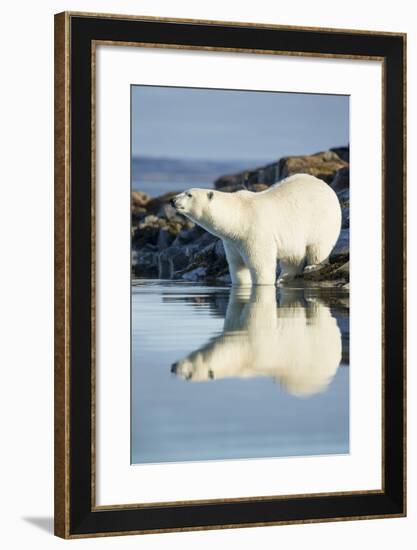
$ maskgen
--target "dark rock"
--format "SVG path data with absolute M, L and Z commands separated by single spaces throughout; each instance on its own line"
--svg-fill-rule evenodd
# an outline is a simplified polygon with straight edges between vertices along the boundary
M 269 188 L 269 185 L 268 185 L 264 183 L 252 183 L 248 188 L 249 191 L 256 192 L 260 192 L 265 190 Z
M 223 192 L 232 193 L 241 190 L 245 189 L 244 188 L 240 183 L 230 183 L 227 185 L 220 184 L 222 185 L 217 189 Z
M 329 259 L 330 263 L 345 262 L 349 256 L 349 229 L 342 229 L 338 240 L 330 255 Z
M 216 240 L 211 240 L 205 247 L 195 254 L 194 259 L 194 261 L 201 263 L 203 262 L 206 263 L 216 260 L 216 255 L 215 251 L 217 242 L 217 238 Z
M 205 280 L 206 278 L 207 272 L 206 268 L 202 267 L 198 267 L 194 269 L 191 269 L 193 270 L 187 272 L 182 275 L 182 279 L 193 282 L 196 282 L 200 280 Z
M 302 275 L 303 279 L 310 281 L 338 281 L 344 284 L 349 280 L 349 263 L 342 260 L 332 263 L 324 264 L 319 268 L 317 270 L 311 271 Z
M 132 228 L 132 237 L 136 229 L 139 223 L 146 217 L 147 213 L 145 210 L 144 212 L 136 213 L 136 214 L 132 212 L 131 224 Z
M 169 206 L 169 201 L 176 195 L 181 191 L 172 191 L 174 192 L 169 192 L 155 198 L 153 198 L 146 204 L 148 212 L 157 215 L 163 205 L 168 204 Z
M 174 253 L 176 254 L 171 255 L 171 260 L 173 272 L 174 273 L 183 269 L 189 264 L 190 260 L 190 258 L 189 251 L 185 250 L 179 250 Z
M 348 205 L 347 207 L 343 208 L 342 211 L 342 229 L 346 229 L 349 228 L 350 222 L 350 209 Z
M 158 276 L 158 254 L 154 252 L 146 252 L 135 252 L 135 262 L 133 266 L 133 272 L 135 276 L 145 278 L 150 277 L 150 278 Z
M 220 239 L 219 238 L 215 245 L 215 253 L 218 258 L 225 259 L 226 257 L 226 256 L 222 240 Z
M 350 269 L 349 262 L 347 262 L 345 263 L 339 267 L 338 266 L 337 270 L 334 272 L 348 278 L 349 276 Z
M 189 252 L 185 249 L 179 246 L 171 246 L 160 253 L 158 257 L 158 268 L 159 278 L 172 278 L 176 272 L 180 271 L 186 268 L 190 263 L 191 258 Z
M 332 189 L 337 193 L 344 191 L 349 189 L 349 168 L 350 167 L 346 166 L 337 171 L 334 175 L 331 185 Z
M 350 162 L 350 148 L 347 146 L 341 146 L 343 147 L 338 147 L 332 148 L 329 150 L 335 152 L 339 157 L 339 158 L 348 163 Z
M 337 192 L 337 195 L 339 199 L 339 201 L 342 207 L 343 208 L 347 206 L 349 206 L 349 195 L 350 197 L 349 189 L 348 189 L 341 191 Z
M 160 218 L 154 215 L 148 215 L 138 223 L 138 225 L 133 229 L 132 244 L 133 248 L 139 249 L 148 244 L 151 244 L 157 246 L 163 246 L 166 241 L 170 244 L 183 228 L 189 225 L 187 220 L 183 219 L 179 220 L 168 220 L 164 218 Z M 168 237 L 161 237 L 162 241 L 159 241 L 159 234 L 162 229 L 166 231 L 171 235 Z
M 266 189 L 277 181 L 279 176 L 278 167 L 278 162 L 273 163 L 253 170 L 248 170 L 241 172 L 220 177 L 214 183 L 214 187 L 219 190 L 226 192 L 233 192 L 244 189 L 247 189 L 254 192 L 258 192 Z
M 186 280 L 194 280 L 193 278 L 202 274 L 203 272 L 200 268 L 204 268 L 204 273 L 207 280 L 217 280 L 219 276 L 228 275 L 228 266 L 223 249 L 222 242 L 215 238 L 204 247 L 194 245 L 187 247 L 190 252 L 190 263 L 184 268 L 176 273 L 176 277 L 182 278 Z M 188 274 L 192 272 L 192 276 Z
M 136 229 L 133 236 L 132 240 L 132 244 L 133 248 L 139 249 L 147 244 L 151 244 L 156 245 L 157 243 L 159 231 L 160 227 L 156 224 L 140 224 Z
M 223 284 L 231 285 L 231 277 L 229 273 L 226 274 L 222 275 L 221 275 L 217 277 L 217 281 L 220 282 L 225 283 Z
M 184 217 L 180 216 L 175 209 L 168 203 L 164 203 L 160 208 L 157 213 L 158 218 L 159 217 L 169 219 L 167 220 L 182 222 L 184 219 Z
M 162 227 L 159 231 L 157 242 L 157 246 L 159 250 L 161 250 L 165 249 L 170 246 L 174 239 L 174 235 L 170 232 L 168 228 Z
M 189 243 L 198 239 L 205 231 L 204 229 L 197 225 L 195 225 L 190 229 L 182 229 L 174 241 L 173 246 L 181 245 Z
M 145 252 L 146 251 L 151 252 L 155 252 L 159 249 L 158 248 L 157 246 L 150 243 L 148 243 L 143 247 L 142 246 L 141 251 Z
M 201 235 L 201 236 L 196 239 L 193 243 L 199 246 L 200 250 L 209 244 L 210 244 L 217 241 L 218 238 L 210 233 L 206 231 L 204 231 Z

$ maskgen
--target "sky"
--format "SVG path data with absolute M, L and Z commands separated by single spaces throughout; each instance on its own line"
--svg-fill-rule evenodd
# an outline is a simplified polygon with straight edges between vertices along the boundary
M 143 156 L 211 160 L 239 160 L 254 159 L 267 162 L 288 155 L 310 154 L 333 147 L 347 145 L 349 141 L 349 97 L 332 95 L 182 88 L 134 85 L 132 89 L 132 156 Z

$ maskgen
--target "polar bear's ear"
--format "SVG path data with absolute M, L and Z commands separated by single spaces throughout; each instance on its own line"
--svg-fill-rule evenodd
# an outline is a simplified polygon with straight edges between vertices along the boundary
M 211 191 L 207 193 L 207 197 L 208 195 L 209 200 L 213 200 L 212 199 L 214 195 L 215 194 Z

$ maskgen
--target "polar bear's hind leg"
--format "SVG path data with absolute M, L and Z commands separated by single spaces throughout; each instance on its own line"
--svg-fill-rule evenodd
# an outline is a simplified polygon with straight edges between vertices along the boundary
M 306 253 L 306 264 L 304 268 L 304 273 L 306 273 L 317 270 L 320 266 L 328 257 L 333 247 L 333 244 L 327 243 L 318 243 L 316 244 L 307 246 Z
M 304 263 L 303 261 L 297 262 L 292 263 L 281 260 L 280 265 L 281 271 L 278 280 L 278 284 L 292 279 L 297 275 L 302 272 L 303 267 Z

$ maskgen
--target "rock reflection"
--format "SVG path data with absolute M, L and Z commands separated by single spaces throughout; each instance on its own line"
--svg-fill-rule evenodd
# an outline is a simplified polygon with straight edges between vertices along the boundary
M 198 382 L 229 378 L 271 377 L 293 395 L 308 396 L 325 390 L 334 376 L 340 363 L 342 351 L 341 334 L 335 318 L 331 314 L 330 308 L 322 300 L 307 289 L 280 289 L 277 302 L 277 289 L 272 286 L 257 286 L 250 288 L 238 287 L 231 290 L 222 334 L 172 365 L 171 370 L 175 375 L 187 380 Z

